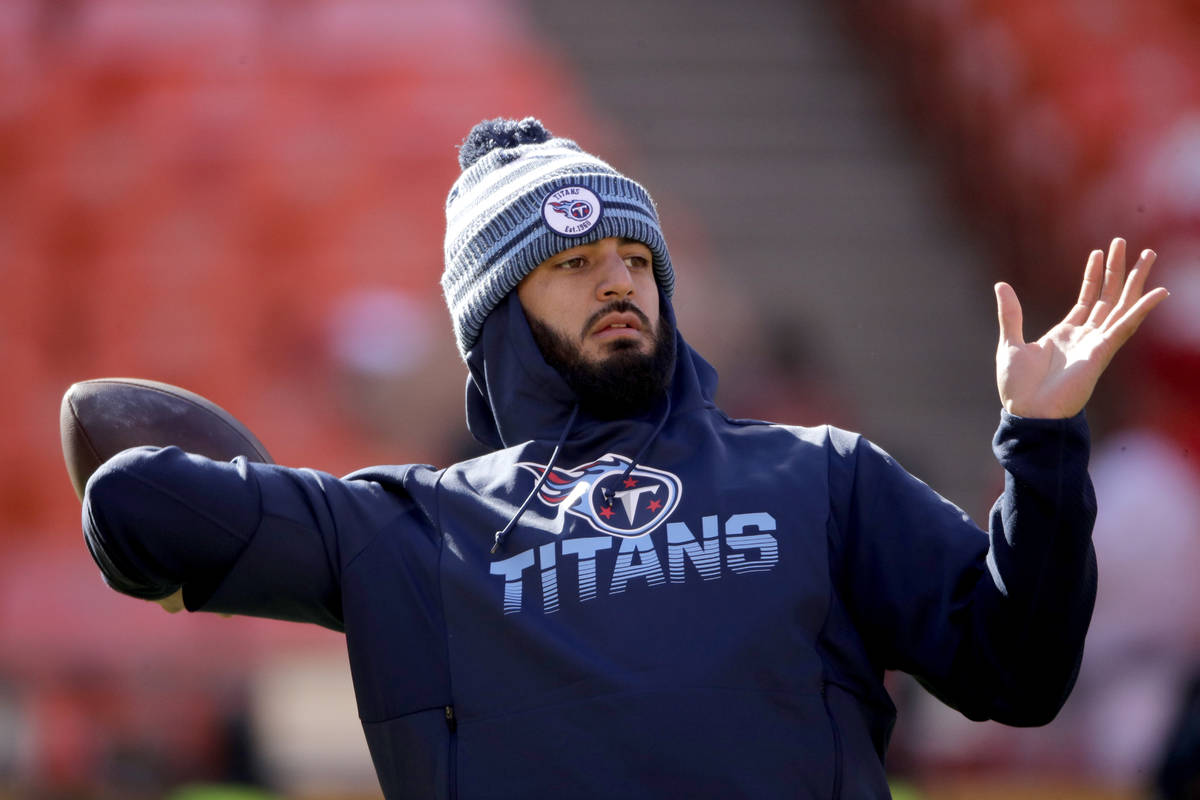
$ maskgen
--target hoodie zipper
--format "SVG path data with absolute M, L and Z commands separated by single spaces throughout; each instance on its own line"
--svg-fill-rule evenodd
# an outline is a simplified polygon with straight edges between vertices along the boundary
M 828 684 L 824 681 L 821 685 L 821 694 L 832 732 L 834 751 L 834 776 L 832 794 L 833 800 L 840 800 L 841 794 L 842 772 L 842 745 L 839 727 L 829 703 L 827 691 Z
M 449 733 L 449 760 L 448 764 L 449 780 L 449 800 L 457 800 L 457 766 L 456 762 L 457 740 L 457 721 L 454 708 L 451 704 L 444 707 L 445 720 Z

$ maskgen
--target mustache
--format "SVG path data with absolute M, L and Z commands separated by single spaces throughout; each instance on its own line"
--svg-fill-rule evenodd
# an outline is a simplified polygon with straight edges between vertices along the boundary
M 588 333 L 604 316 L 614 313 L 631 313 L 637 316 L 644 330 L 652 333 L 650 320 L 639 307 L 629 300 L 615 300 L 599 310 L 589 317 L 582 328 L 580 338 L 585 339 Z

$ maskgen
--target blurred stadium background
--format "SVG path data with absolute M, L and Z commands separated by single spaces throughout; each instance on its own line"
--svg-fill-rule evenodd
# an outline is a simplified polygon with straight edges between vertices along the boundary
M 722 371 L 721 403 L 733 414 L 860 429 L 982 522 L 1002 479 L 987 447 L 995 422 L 993 280 L 1010 280 L 1027 306 L 1027 333 L 1043 329 L 1072 302 L 1087 252 L 1117 235 L 1160 252 L 1157 280 L 1174 295 L 1115 365 L 1091 407 L 1102 588 L 1078 690 L 1055 724 L 1030 732 L 968 722 L 938 706 L 909 678 L 888 677 L 901 714 L 888 761 L 900 798 L 1179 798 L 1188 756 L 1163 773 L 1170 741 L 1184 742 L 1186 693 L 1200 658 L 1200 182 L 1200 4 L 1194 0 L 702 0 L 618 0 L 589 4 L 528 0 L 4 0 L 0 5 L 0 458 L 0 798 L 366 798 L 379 796 L 356 719 L 340 637 L 326 631 L 267 621 L 167 614 L 107 591 L 80 541 L 77 503 L 61 463 L 56 426 L 60 395 L 75 380 L 124 374 L 176 383 L 212 398 L 252 427 L 279 462 L 343 473 L 368 463 L 449 462 L 471 451 L 460 411 L 463 375 L 439 293 L 444 194 L 457 173 L 455 146 L 480 118 L 534 115 L 644 182 L 655 195 L 680 275 L 681 329 Z

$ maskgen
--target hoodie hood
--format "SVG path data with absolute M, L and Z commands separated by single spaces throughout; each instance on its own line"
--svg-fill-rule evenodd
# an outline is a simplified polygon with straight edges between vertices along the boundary
M 510 293 L 487 317 L 476 345 L 467 353 L 466 411 L 468 427 L 475 439 L 490 449 L 500 449 L 532 440 L 558 440 L 579 401 L 564 379 L 541 355 L 515 291 Z M 676 325 L 676 358 L 670 389 L 670 415 L 713 405 L 717 382 L 717 372 L 685 342 Z M 599 426 L 621 426 L 633 421 L 644 421 L 652 425 L 661 419 L 667 400 L 665 396 L 659 404 L 631 420 L 599 420 L 581 411 L 572 426 L 571 437 L 596 433 Z M 675 315 L 671 302 L 660 294 L 660 314 L 674 325 Z

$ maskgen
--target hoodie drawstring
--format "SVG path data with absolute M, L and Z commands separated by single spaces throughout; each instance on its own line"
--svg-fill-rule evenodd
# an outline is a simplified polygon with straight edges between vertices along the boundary
M 577 403 L 571 413 L 550 458 L 549 462 L 536 484 L 533 490 L 527 497 L 510 520 L 503 529 L 495 533 L 493 546 L 490 551 L 493 555 L 503 546 L 504 540 L 516 525 L 518 521 L 547 480 L 558 458 L 561 448 L 567 437 L 573 425 L 579 411 L 579 407 Z
M 644 443 L 619 479 L 622 484 L 627 480 L 650 446 L 656 439 L 664 426 L 671 413 L 671 399 L 669 391 L 666 396 L 666 408 L 665 412 L 652 433 Z M 602 497 L 606 506 L 611 507 L 613 500 L 613 494 L 607 486 L 601 489 Z
M 562 447 L 573 425 L 579 411 L 579 406 L 577 403 L 572 411 L 545 469 L 533 489 L 503 529 L 494 534 L 494 543 L 490 551 L 493 555 L 503 547 L 505 539 L 513 529 L 532 501 L 544 485 L 555 465 Z M 671 413 L 671 399 L 668 391 L 665 412 L 650 435 L 627 467 L 620 479 L 622 483 L 628 478 L 650 446 L 655 440 L 665 425 Z M 602 497 L 607 507 L 612 505 L 613 493 L 605 486 L 602 490 Z

